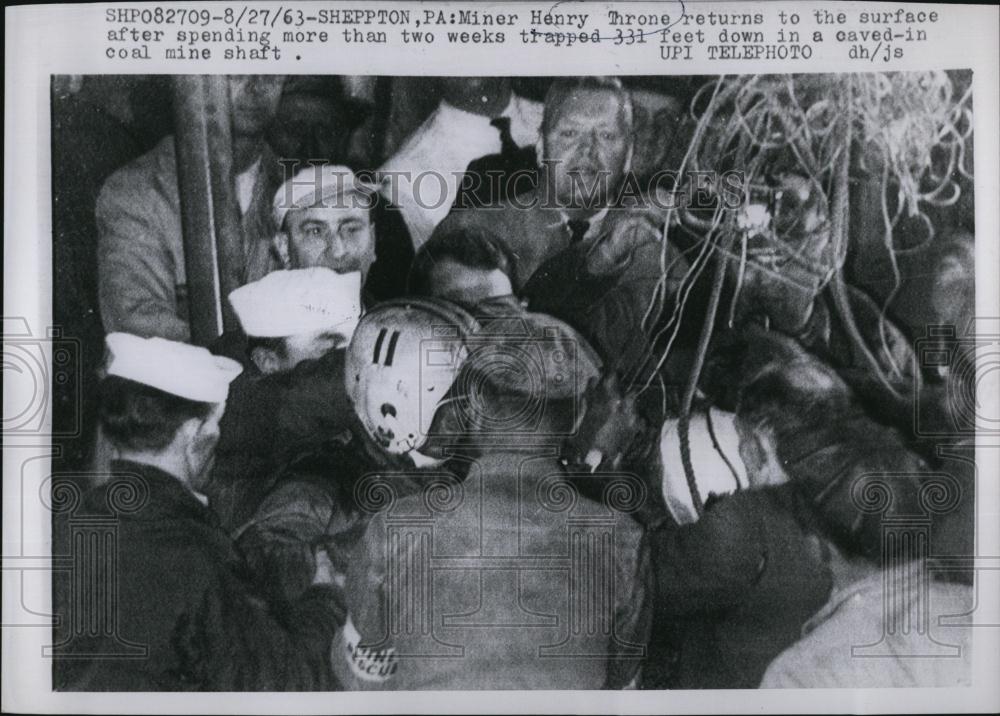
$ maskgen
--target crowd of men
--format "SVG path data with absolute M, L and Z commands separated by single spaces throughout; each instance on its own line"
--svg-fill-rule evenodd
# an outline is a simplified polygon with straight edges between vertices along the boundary
M 375 172 L 305 162 L 289 177 L 265 138 L 278 119 L 285 79 L 277 76 L 230 76 L 234 180 L 242 221 L 246 283 L 226 297 L 241 326 L 207 347 L 191 345 L 174 137 L 111 174 L 97 197 L 99 311 L 107 336 L 99 399 L 99 455 L 111 456 L 104 478 L 81 497 L 81 513 L 115 519 L 114 589 L 108 629 L 82 629 L 79 591 L 95 584 L 87 572 L 54 582 L 61 614 L 54 684 L 64 690 L 223 690 L 734 688 L 796 686 L 957 685 L 968 681 L 969 646 L 965 632 L 947 635 L 961 659 L 906 661 L 932 641 L 926 631 L 889 629 L 888 622 L 922 618 L 922 597 L 909 589 L 885 608 L 884 589 L 917 581 L 949 615 L 972 608 L 967 572 L 927 576 L 919 553 L 886 552 L 879 512 L 864 509 L 868 492 L 892 488 L 896 507 L 920 511 L 932 476 L 948 473 L 955 503 L 929 517 L 934 556 L 970 555 L 973 487 L 968 460 L 934 457 L 864 401 L 855 365 L 841 364 L 804 330 L 784 330 L 782 297 L 748 291 L 736 325 L 717 332 L 699 389 L 699 408 L 681 436 L 676 400 L 690 374 L 706 287 L 684 283 L 701 245 L 655 205 L 621 201 L 620 187 L 678 163 L 690 130 L 689 96 L 654 83 L 595 77 L 555 79 L 541 103 L 516 95 L 508 78 L 442 78 L 440 104 Z M 650 306 L 678 306 L 687 304 L 670 361 L 658 365 L 661 332 Z M 882 644 L 890 659 L 856 660 L 851 649 Z M 308 138 L 304 146 L 346 145 L 344 137 Z M 698 485 L 687 481 L 685 460 L 693 460 Z M 72 524 L 62 524 L 56 537 L 71 543 Z

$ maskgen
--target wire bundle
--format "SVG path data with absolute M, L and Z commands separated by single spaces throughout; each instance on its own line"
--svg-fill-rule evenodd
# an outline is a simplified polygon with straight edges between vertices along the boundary
M 703 86 L 690 103 L 690 114 L 696 125 L 679 173 L 684 178 L 698 172 L 742 171 L 744 178 L 744 203 L 748 202 L 751 188 L 771 183 L 776 169 L 808 177 L 820 200 L 829 208 L 837 160 L 843 150 L 852 152 L 851 173 L 879 176 L 883 213 L 883 238 L 889 254 L 896 285 L 885 305 L 890 303 L 900 282 L 895 256 L 912 248 L 897 247 L 892 232 L 903 215 L 921 220 L 928 229 L 925 242 L 935 235 L 924 207 L 953 205 L 961 195 L 956 176 L 969 177 L 965 144 L 972 132 L 971 89 L 956 101 L 951 79 L 945 71 L 840 75 L 754 75 L 720 78 Z M 670 271 L 665 240 L 661 252 L 662 280 L 643 317 L 646 331 L 656 328 L 649 345 L 665 345 L 658 356 L 648 356 L 659 371 L 672 350 L 691 289 L 720 248 L 721 233 L 737 232 L 739 245 L 729 252 L 729 258 L 740 262 L 740 277 L 747 261 L 747 232 L 737 227 L 734 212 L 718 203 L 711 212 L 694 210 L 681 202 L 668 216 L 700 240 L 669 316 L 664 315 L 669 303 L 665 288 Z M 847 241 L 834 244 L 833 271 L 840 274 L 847 257 Z M 833 276 L 826 266 L 813 266 L 824 277 L 813 290 L 820 291 Z M 773 229 L 768 241 L 787 243 L 788 237 Z M 843 143 L 845 124 L 850 126 L 852 139 L 850 148 Z M 776 273 L 775 280 L 794 280 Z
M 848 192 L 849 170 L 880 177 L 883 237 L 889 256 L 895 283 L 881 310 L 879 330 L 883 353 L 899 378 L 903 371 L 893 363 L 886 339 L 886 312 L 901 283 L 896 258 L 901 249 L 894 245 L 893 230 L 903 214 L 921 219 L 928 230 L 925 242 L 934 237 L 933 227 L 923 207 L 953 205 L 961 194 L 955 175 L 971 178 L 966 166 L 966 141 L 972 134 L 971 88 L 955 101 L 952 80 L 944 71 L 842 75 L 755 75 L 720 78 L 703 86 L 692 100 L 690 112 L 696 127 L 679 171 L 682 178 L 700 172 L 742 171 L 744 179 L 743 205 L 748 205 L 752 188 L 772 185 L 776 173 L 794 173 L 807 178 L 830 219 L 819 230 L 827 232 L 833 265 L 811 267 L 822 278 L 809 288 L 817 295 L 829 284 L 834 303 L 854 347 L 892 400 L 903 400 L 859 331 L 849 304 L 842 270 L 848 254 Z M 667 225 L 678 223 L 697 238 L 697 251 L 683 279 L 670 315 L 666 317 L 668 277 L 666 227 L 661 254 L 661 279 L 644 316 L 643 327 L 652 334 L 649 346 L 665 346 L 637 369 L 633 379 L 652 362 L 655 367 L 642 389 L 656 379 L 672 351 L 691 290 L 715 255 L 720 259 L 713 277 L 711 299 L 680 410 L 681 455 L 696 508 L 701 507 L 687 443 L 687 425 L 696 388 L 714 326 L 727 262 L 739 260 L 737 286 L 728 320 L 732 323 L 748 258 L 749 231 L 737 223 L 738 211 L 728 210 L 719 199 L 708 218 L 682 203 L 669 211 Z M 767 239 L 790 246 L 790 237 L 772 220 Z

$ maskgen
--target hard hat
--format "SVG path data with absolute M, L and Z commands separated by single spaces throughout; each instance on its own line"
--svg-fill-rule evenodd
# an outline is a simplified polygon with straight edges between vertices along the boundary
M 705 411 L 695 411 L 691 416 L 689 431 L 690 454 L 700 498 L 704 502 L 711 495 L 721 496 L 749 488 L 750 482 L 739 450 L 740 438 L 735 425 L 735 414 L 710 407 Z M 663 497 L 669 512 L 678 524 L 688 524 L 697 521 L 698 515 L 687 480 L 681 455 L 678 419 L 667 419 L 661 429 L 660 442 Z
M 367 198 L 358 205 L 372 209 L 374 197 L 379 187 L 359 179 L 351 169 L 343 165 L 309 164 L 280 186 L 273 197 L 273 216 L 275 225 L 279 231 L 283 230 L 284 221 L 289 211 L 317 206 L 329 208 L 340 208 L 353 206 L 344 199 L 347 195 L 360 194 Z
M 346 392 L 366 432 L 388 453 L 398 455 L 419 452 L 426 442 L 431 424 L 438 409 L 456 380 L 468 354 L 467 341 L 479 326 L 472 316 L 458 306 L 437 299 L 412 298 L 388 301 L 378 305 L 362 318 L 347 349 L 345 377 Z
M 564 433 L 556 425 L 574 426 L 582 393 L 600 371 L 600 362 L 584 340 L 569 325 L 548 316 L 527 312 L 518 303 L 497 306 L 476 316 L 442 299 L 412 298 L 383 303 L 364 316 L 347 351 L 347 393 L 368 434 L 390 454 L 414 452 L 425 457 L 442 442 L 470 436 L 546 440 Z M 435 429 L 435 446 L 428 446 L 429 429 L 445 399 L 455 408 Z

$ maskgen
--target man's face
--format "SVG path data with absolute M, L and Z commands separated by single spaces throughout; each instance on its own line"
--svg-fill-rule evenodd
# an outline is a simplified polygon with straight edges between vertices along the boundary
M 204 421 L 197 421 L 191 433 L 191 438 L 187 446 L 186 455 L 189 469 L 191 489 L 201 492 L 206 485 L 214 462 L 215 452 L 220 436 L 220 430 L 219 423 L 225 412 L 226 402 L 217 403 L 209 415 Z
M 434 296 L 466 306 L 473 306 L 488 298 L 513 294 L 510 278 L 499 269 L 491 270 L 466 266 L 450 259 L 444 259 L 436 263 L 431 273 L 431 284 Z
M 290 336 L 284 339 L 285 348 L 281 361 L 283 370 L 291 370 L 300 363 L 307 360 L 315 360 L 333 350 L 345 348 L 350 340 L 343 333 L 333 330 L 322 330 L 315 332 Z
M 666 161 L 682 117 L 682 102 L 673 96 L 645 90 L 633 90 L 632 94 L 634 115 L 634 150 L 632 169 L 638 177 L 649 177 L 659 170 L 676 168 L 666 166 Z
M 231 109 L 233 133 L 238 136 L 261 136 L 277 114 L 285 77 L 281 75 L 229 75 L 228 80 Z
M 596 207 L 606 203 L 609 190 L 617 187 L 624 175 L 631 145 L 629 129 L 623 119 L 622 108 L 617 94 L 608 89 L 580 90 L 564 102 L 544 135 L 543 153 L 555 183 L 556 198 L 563 206 L 584 207 Z
M 369 210 L 363 207 L 345 206 L 335 208 L 319 207 L 289 211 L 285 221 L 285 231 L 288 237 L 288 257 L 291 268 L 296 269 L 320 266 L 329 268 L 339 273 L 359 271 L 365 276 L 375 259 L 374 225 L 370 221 Z M 352 204 L 348 196 L 342 203 Z

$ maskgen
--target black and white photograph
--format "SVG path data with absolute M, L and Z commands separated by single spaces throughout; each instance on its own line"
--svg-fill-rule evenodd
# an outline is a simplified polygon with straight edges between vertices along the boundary
M 59 76 L 52 78 L 56 314 L 90 360 L 64 401 L 84 423 L 63 454 L 98 484 L 58 481 L 55 544 L 103 546 L 88 517 L 115 518 L 115 554 L 92 554 L 83 573 L 54 581 L 56 608 L 77 608 L 54 645 L 54 686 L 71 690 L 600 689 L 934 686 L 967 684 L 971 643 L 927 624 L 925 599 L 955 615 L 970 610 L 974 483 L 960 440 L 947 458 L 935 454 L 933 435 L 962 433 L 970 381 L 958 335 L 973 317 L 974 237 L 970 72 L 709 77 L 507 77 Z M 915 668 L 903 658 L 928 651 L 956 655 Z M 891 512 L 920 517 L 886 532 Z M 853 660 L 852 649 L 897 657 Z M 885 579 L 900 591 L 885 602 Z M 83 595 L 94 582 L 117 586 Z
M 504 692 L 648 692 L 647 709 L 669 709 L 675 693 L 716 694 L 719 710 L 741 709 L 735 690 L 766 697 L 805 690 L 808 709 L 823 709 L 824 692 L 983 687 L 977 664 L 997 657 L 983 610 L 996 601 L 996 560 L 976 531 L 996 520 L 976 458 L 997 438 L 994 386 L 1000 320 L 977 309 L 977 271 L 998 237 L 976 232 L 977 205 L 996 202 L 996 167 L 977 160 L 977 112 L 995 110 L 995 96 L 979 97 L 976 68 L 894 69 L 879 62 L 838 71 L 707 73 L 572 73 L 571 63 L 506 74 L 499 53 L 492 73 L 302 74 L 145 73 L 139 61 L 120 73 L 51 73 L 37 91 L 47 115 L 49 261 L 51 316 L 43 350 L 19 314 L 4 312 L 4 374 L 45 370 L 36 392 L 49 408 L 5 408 L 4 435 L 43 435 L 51 462 L 39 484 L 6 472 L 39 502 L 50 551 L 42 563 L 47 611 L 29 608 L 27 562 L 3 561 L 17 573 L 54 694 L 328 693 L 331 712 L 379 711 L 396 702 L 334 701 L 349 692 L 496 692 L 474 709 L 504 710 Z M 260 702 L 258 708 L 296 712 L 295 701 Z M 549 14 L 596 6 L 558 3 Z

